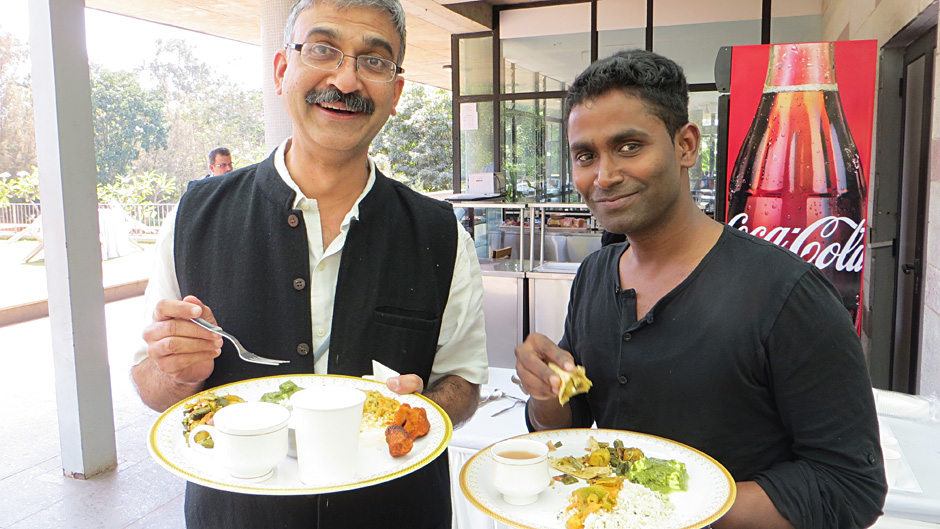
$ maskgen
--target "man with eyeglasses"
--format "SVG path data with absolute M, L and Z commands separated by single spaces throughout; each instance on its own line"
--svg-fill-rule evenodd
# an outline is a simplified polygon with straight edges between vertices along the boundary
M 204 177 L 219 176 L 225 174 L 233 170 L 233 165 L 229 149 L 222 147 L 218 147 L 209 152 L 209 173 Z
M 446 203 L 430 199 L 382 175 L 368 155 L 369 145 L 394 110 L 404 85 L 401 66 L 405 45 L 404 13 L 397 0 L 300 0 L 289 13 L 284 48 L 273 57 L 274 83 L 292 123 L 292 133 L 265 162 L 233 171 L 224 178 L 196 181 L 183 196 L 175 215 L 166 221 L 157 245 L 158 262 L 146 293 L 148 321 L 132 372 L 143 402 L 160 411 L 204 389 L 261 376 L 317 373 L 359 376 L 371 373 L 373 359 L 403 374 L 387 380 L 388 389 L 399 394 L 422 393 L 440 405 L 457 425 L 473 416 L 487 372 L 481 278 L 473 243 Z M 344 492 L 303 496 L 266 496 L 226 492 L 188 483 L 185 509 L 189 528 L 369 528 L 373 527 L 446 528 L 452 524 L 447 452 L 426 466 L 389 482 Z M 243 363 L 229 344 L 188 320 L 200 316 L 233 333 L 247 349 L 290 363 L 274 367 Z

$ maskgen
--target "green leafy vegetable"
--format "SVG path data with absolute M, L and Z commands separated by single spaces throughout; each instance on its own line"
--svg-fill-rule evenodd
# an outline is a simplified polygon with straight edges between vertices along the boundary
M 651 490 L 665 494 L 677 491 L 688 491 L 688 475 L 685 464 L 674 460 L 666 460 L 645 457 L 630 464 L 630 469 L 624 475 L 633 482 L 644 486 Z
M 279 385 L 279 391 L 276 391 L 263 394 L 260 400 L 263 402 L 278 403 L 287 399 L 294 393 L 302 389 L 292 381 L 289 380 Z

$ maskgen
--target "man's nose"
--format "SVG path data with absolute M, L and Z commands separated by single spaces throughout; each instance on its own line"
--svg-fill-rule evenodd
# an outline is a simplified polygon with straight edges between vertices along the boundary
M 339 67 L 332 73 L 331 84 L 343 93 L 348 94 L 356 91 L 361 88 L 361 81 L 356 70 L 356 59 L 349 56 L 344 56 L 343 60 Z
M 623 175 L 622 168 L 617 164 L 609 156 L 601 155 L 598 165 L 598 173 L 595 182 L 595 186 L 604 189 L 609 188 L 623 181 Z

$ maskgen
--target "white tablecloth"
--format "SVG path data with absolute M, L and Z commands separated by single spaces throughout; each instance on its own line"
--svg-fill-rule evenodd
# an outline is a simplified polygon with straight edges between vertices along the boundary
M 886 517 L 922 521 L 940 524 L 940 423 L 879 416 L 880 422 L 889 428 L 898 441 L 902 459 L 896 487 L 889 489 L 884 509 Z

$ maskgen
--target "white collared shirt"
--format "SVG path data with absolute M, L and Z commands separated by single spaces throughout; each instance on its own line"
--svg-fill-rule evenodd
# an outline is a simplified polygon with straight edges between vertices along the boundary
M 480 268 L 473 241 L 454 217 L 454 221 L 458 234 L 457 250 L 449 296 L 443 315 L 437 350 L 429 383 L 447 375 L 457 375 L 472 383 L 481 384 L 487 382 L 488 366 L 482 299 L 483 292 Z M 375 181 L 375 164 L 369 158 L 369 176 L 363 191 L 343 220 L 338 234 L 327 248 L 323 248 L 320 215 L 316 200 L 305 196 L 289 174 L 284 160 L 289 137 L 276 150 L 274 160 L 275 168 L 283 180 L 295 193 L 294 209 L 302 210 L 307 233 L 309 253 L 313 342 L 310 349 L 315 352 L 329 337 L 338 275 L 343 248 L 352 219 L 358 218 L 360 203 L 372 188 Z M 144 311 L 147 326 L 152 322 L 152 314 L 160 299 L 181 299 L 173 254 L 176 209 L 165 220 L 156 242 L 154 268 L 145 293 Z M 327 374 L 328 354 L 324 354 L 314 366 L 315 374 Z M 135 354 L 134 364 L 146 359 L 146 343 Z

